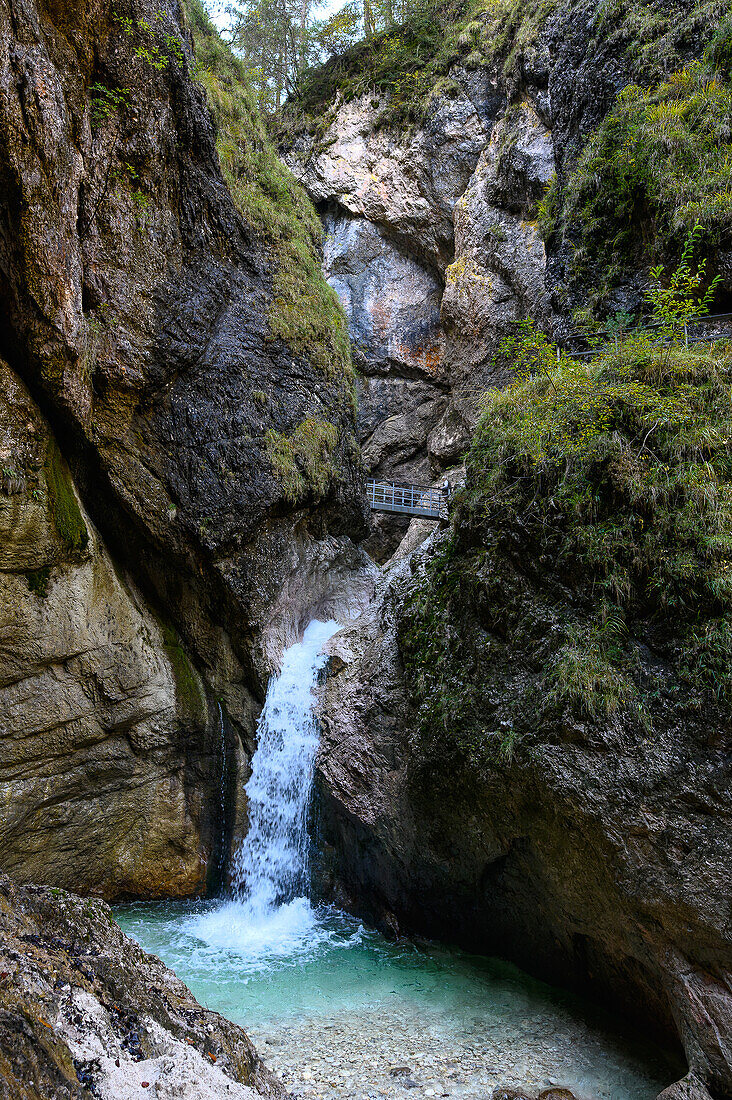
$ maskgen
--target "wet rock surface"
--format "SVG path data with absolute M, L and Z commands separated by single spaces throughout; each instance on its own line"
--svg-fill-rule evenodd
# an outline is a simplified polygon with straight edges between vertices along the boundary
M 22 781 L 0 812 L 0 852 L 16 875 L 119 896 L 200 893 L 212 864 L 213 817 L 246 768 L 264 683 L 284 644 L 291 643 L 307 612 L 287 607 L 281 593 L 330 608 L 343 606 L 343 574 L 363 567 L 349 541 L 366 531 L 353 419 L 351 384 L 344 370 L 330 373 L 271 334 L 275 260 L 270 244 L 240 217 L 222 176 L 204 90 L 191 76 L 191 42 L 179 4 L 131 0 L 122 14 L 94 0 L 68 6 L 36 0 L 4 0 L 0 8 L 0 350 L 7 394 L 24 393 L 15 409 L 4 408 L 0 497 L 4 598 L 0 734 L 10 737 L 5 776 Z M 334 439 L 325 482 L 293 496 L 271 459 L 272 440 L 286 452 L 295 432 L 326 426 Z M 49 521 L 46 451 L 60 471 L 61 512 Z M 146 858 L 161 834 L 168 836 L 157 861 Z M 227 827 L 236 829 L 244 807 L 232 807 Z M 79 861 L 56 859 L 56 850 L 74 851 Z
M 216 832 L 221 826 L 220 772 L 221 730 L 207 703 L 204 686 L 171 627 L 159 621 L 134 585 L 116 570 L 101 539 L 79 499 L 69 471 L 46 422 L 24 386 L 0 360 L 0 463 L 7 472 L 0 496 L 0 866 L 22 878 L 62 885 L 72 879 L 78 890 L 98 894 L 186 895 L 204 890 Z
M 44 405 L 93 517 L 116 556 L 125 562 L 178 622 L 208 676 L 234 697 L 249 673 L 247 643 L 261 626 L 257 596 L 261 580 L 282 568 L 266 542 L 283 518 L 298 512 L 304 535 L 311 538 L 363 531 L 347 378 L 326 373 L 270 335 L 268 320 L 275 264 L 269 247 L 240 216 L 222 178 L 203 90 L 189 76 L 189 47 L 177 6 L 153 10 L 141 0 L 130 5 L 131 34 L 89 0 L 58 20 L 28 0 L 15 0 L 1 9 L 3 53 L 0 58 L 2 126 L 12 136 L 3 153 L 3 306 L 9 323 L 4 336 L 6 359 Z M 268 458 L 266 430 L 288 437 L 309 416 L 336 426 L 335 476 L 318 508 L 294 507 Z M 102 84 L 140 90 L 132 117 L 94 122 L 88 87 L 93 78 Z M 145 18 L 164 23 L 182 59 L 151 70 L 139 56 Z M 142 221 L 121 169 L 133 153 L 146 215 Z M 123 133 L 110 153 L 108 129 L 124 122 Z M 99 175 L 108 169 L 115 184 L 99 196 Z M 44 109 L 29 113 L 25 101 L 35 96 Z
M 285 1097 L 283 1090 L 263 1066 L 244 1030 L 201 1007 L 183 984 L 155 957 L 147 954 L 121 933 L 104 902 L 84 900 L 55 888 L 15 887 L 6 876 L 0 876 L 0 1095 L 5 1100 L 76 1100 L 93 1096 L 106 1100 L 124 1100 L 144 1096 L 167 1100 L 217 1100 L 224 1097 L 248 1100 L 256 1096 Z

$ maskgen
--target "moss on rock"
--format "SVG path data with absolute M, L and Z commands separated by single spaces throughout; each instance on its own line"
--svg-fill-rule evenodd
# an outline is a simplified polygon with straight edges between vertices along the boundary
M 47 485 L 49 508 L 58 534 L 66 550 L 72 553 L 79 553 L 86 549 L 90 538 L 79 507 L 68 468 L 55 440 L 50 438 L 47 450 L 44 471 Z
M 161 629 L 164 647 L 171 664 L 176 688 L 176 699 L 182 716 L 187 719 L 206 720 L 206 698 L 202 684 L 187 655 L 176 631 L 169 625 L 161 622 Z
M 286 436 L 270 428 L 265 434 L 267 453 L 274 472 L 281 483 L 286 500 L 296 504 L 310 493 L 321 499 L 339 474 L 333 460 L 338 442 L 338 429 L 332 424 L 309 416 L 299 424 L 292 436 Z
M 340 373 L 351 374 L 350 346 L 346 321 L 337 296 L 323 278 L 320 263 L 322 232 L 320 221 L 303 188 L 278 158 L 256 106 L 243 64 L 221 39 L 200 0 L 188 0 L 185 5 L 194 40 L 198 79 L 204 88 L 218 127 L 217 146 L 222 169 L 236 206 L 249 225 L 259 232 L 272 250 L 276 263 L 268 321 L 273 338 L 283 339 L 295 354 L 308 356 L 329 378 Z
M 48 591 L 48 586 L 51 570 L 49 566 L 30 571 L 25 574 L 29 589 L 33 593 L 42 599 L 46 598 Z
M 556 181 L 543 206 L 545 236 L 561 230 L 581 239 L 575 243 L 573 265 L 576 274 L 599 262 L 604 290 L 642 261 L 676 254 L 687 233 L 698 223 L 706 229 L 706 239 L 712 250 L 728 248 L 732 240 L 732 192 L 730 186 L 732 87 L 724 75 L 704 61 L 694 61 L 648 90 L 636 85 L 626 87 L 583 151 L 577 166 L 565 182 L 563 202 L 558 203 Z
M 637 336 L 588 364 L 565 359 L 551 374 L 525 378 L 488 395 L 484 416 L 468 455 L 466 488 L 459 497 L 450 535 L 416 582 L 400 616 L 400 646 L 429 764 L 456 757 L 472 768 L 510 748 L 528 732 L 555 727 L 562 713 L 603 723 L 618 715 L 642 734 L 661 712 L 697 712 L 732 699 L 732 422 L 729 399 L 732 382 L 732 346 L 663 346 Z

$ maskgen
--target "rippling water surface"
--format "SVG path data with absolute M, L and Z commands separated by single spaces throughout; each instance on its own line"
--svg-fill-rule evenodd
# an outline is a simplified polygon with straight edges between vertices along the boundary
M 616 1030 L 615 1022 L 577 999 L 533 980 L 509 964 L 439 947 L 390 943 L 349 916 L 329 908 L 313 909 L 304 897 L 281 907 L 270 922 L 252 927 L 245 908 L 237 902 L 170 903 L 122 906 L 116 914 L 123 928 L 175 970 L 202 1003 L 246 1027 L 268 1063 L 298 1095 L 317 1097 L 416 1097 L 421 1095 L 489 1098 L 492 1086 L 510 1082 L 540 1088 L 560 1083 L 582 1097 L 606 1100 L 650 1100 L 679 1073 L 651 1045 L 632 1042 Z

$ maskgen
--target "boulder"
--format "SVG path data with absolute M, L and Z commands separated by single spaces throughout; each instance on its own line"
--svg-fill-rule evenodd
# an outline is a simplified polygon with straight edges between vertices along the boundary
M 285 1092 L 264 1066 L 243 1029 L 200 1006 L 189 991 L 163 963 L 122 934 L 105 902 L 83 899 L 58 889 L 16 885 L 0 874 L 0 1096 L 8 1100 L 80 1100 L 91 1095 L 107 1100 L 127 1100 L 148 1088 L 162 1100 L 184 1096 L 189 1100 L 252 1100 L 259 1096 L 284 1099 Z

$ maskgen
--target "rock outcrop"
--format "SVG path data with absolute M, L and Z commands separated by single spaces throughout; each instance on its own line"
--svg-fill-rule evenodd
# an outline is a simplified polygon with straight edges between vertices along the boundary
M 614 105 L 622 88 L 704 53 L 704 30 L 716 26 L 717 7 L 681 3 L 671 21 L 650 19 L 642 37 L 628 5 L 609 7 L 594 0 L 564 0 L 540 6 L 483 5 L 472 16 L 460 10 L 445 18 L 444 35 L 457 44 L 452 64 L 401 76 L 388 33 L 371 47 L 384 53 L 371 90 L 369 84 L 369 57 L 362 51 L 333 60 L 286 110 L 282 141 L 285 159 L 320 209 L 328 234 L 324 271 L 346 308 L 359 363 L 360 433 L 366 468 L 373 476 L 430 483 L 459 462 L 468 445 L 486 387 L 503 383 L 510 368 L 495 353 L 511 322 L 530 317 L 544 330 L 560 336 L 577 327 L 574 311 L 586 311 L 597 287 L 575 279 L 582 247 L 579 228 L 570 224 L 562 236 L 539 228 L 540 205 L 551 185 L 554 203 L 561 207 L 563 188 L 590 136 Z M 636 310 L 642 302 L 644 257 L 637 255 L 636 265 L 603 308 Z M 382 562 L 393 551 L 406 525 L 388 518 L 369 546 Z M 643 65 L 637 59 L 652 50 L 653 35 L 659 35 L 656 61 Z
M 447 535 L 438 536 L 388 569 L 372 608 L 352 627 L 332 639 L 328 678 L 322 690 L 322 742 L 316 771 L 323 850 L 321 888 L 390 931 L 414 930 L 477 950 L 511 957 L 535 974 L 605 997 L 646 1031 L 682 1043 L 692 1075 L 663 1096 L 732 1097 L 732 967 L 729 889 L 731 827 L 729 723 L 722 711 L 683 706 L 685 688 L 647 651 L 648 675 L 658 701 L 651 732 L 639 733 L 633 722 L 547 710 L 543 672 L 555 657 L 564 622 L 573 611 L 566 587 L 553 581 L 545 563 L 536 569 L 516 558 L 506 575 L 480 559 L 487 535 L 464 530 L 453 547 L 452 565 L 441 564 L 450 594 L 444 620 L 422 623 L 450 671 L 443 684 L 435 668 L 426 668 L 420 690 L 404 664 L 414 616 L 424 605 L 432 562 L 444 552 Z M 430 731 L 421 730 L 419 709 L 430 692 Z
M 203 891 L 217 860 L 217 838 L 223 826 L 222 728 L 218 713 L 208 703 L 204 686 L 171 625 L 158 620 L 131 581 L 118 572 L 78 496 L 68 469 L 47 424 L 23 384 L 0 361 L 0 462 L 4 471 L 0 493 L 0 723 L 2 746 L 0 765 L 0 866 L 19 877 L 58 885 L 73 881 L 79 891 L 104 895 L 186 895 Z
M 165 1100 L 186 1096 L 187 1100 L 252 1100 L 258 1096 L 285 1098 L 285 1092 L 264 1067 L 244 1031 L 217 1014 L 203 1009 L 184 985 L 156 957 L 147 954 L 121 932 L 104 902 L 85 900 L 57 889 L 15 885 L 5 876 L 0 876 L 0 1096 L 5 1100 L 78 1100 L 92 1096 L 107 1100 L 125 1100 L 134 1096 L 152 1095 Z
M 17 876 L 115 895 L 200 892 L 213 858 L 223 798 L 229 828 L 244 812 L 226 792 L 246 764 L 266 676 L 312 607 L 342 607 L 342 576 L 360 565 L 351 540 L 366 532 L 347 355 L 338 359 L 313 319 L 286 314 L 300 303 L 305 269 L 286 274 L 264 226 L 245 221 L 223 179 L 204 87 L 192 77 L 191 37 L 179 4 L 132 0 L 122 8 L 99 0 L 60 5 L 39 0 L 2 0 L 0 14 L 0 350 L 4 391 L 1 486 L 3 617 L 0 729 L 6 797 L 0 811 L 0 858 Z M 243 113 L 238 140 L 242 149 L 262 142 Z M 232 772 L 222 775 L 222 742 Z
M 392 129 L 381 121 L 389 102 L 369 94 L 327 110 L 320 133 L 299 133 L 285 152 L 286 160 L 321 211 L 326 234 L 324 271 L 346 310 L 359 368 L 359 427 L 364 463 L 371 476 L 427 484 L 460 461 L 474 426 L 485 387 L 503 377 L 492 364 L 498 341 L 511 321 L 530 314 L 551 321 L 550 298 L 545 286 L 546 254 L 532 212 L 557 167 L 550 115 L 541 85 L 531 86 L 516 106 L 497 69 L 480 73 L 455 68 L 450 95 L 436 95 L 416 132 Z M 381 561 L 388 557 L 407 528 L 405 522 L 377 519 L 377 534 L 367 545 Z
M 408 136 L 378 126 L 384 104 L 369 94 L 335 109 L 322 136 L 300 135 L 284 158 L 320 209 L 325 230 L 324 273 L 340 298 L 347 315 L 359 374 L 359 432 L 365 468 L 371 476 L 429 485 L 440 470 L 455 463 L 467 443 L 466 425 L 449 403 L 455 363 L 441 315 L 447 268 L 456 259 L 453 214 L 490 139 L 491 120 L 476 108 L 468 92 L 437 102 L 424 126 Z M 377 517 L 375 532 L 366 546 L 380 561 L 389 556 L 406 530 L 407 522 L 393 517 Z M 494 95 L 490 105 L 494 110 L 500 101 Z

